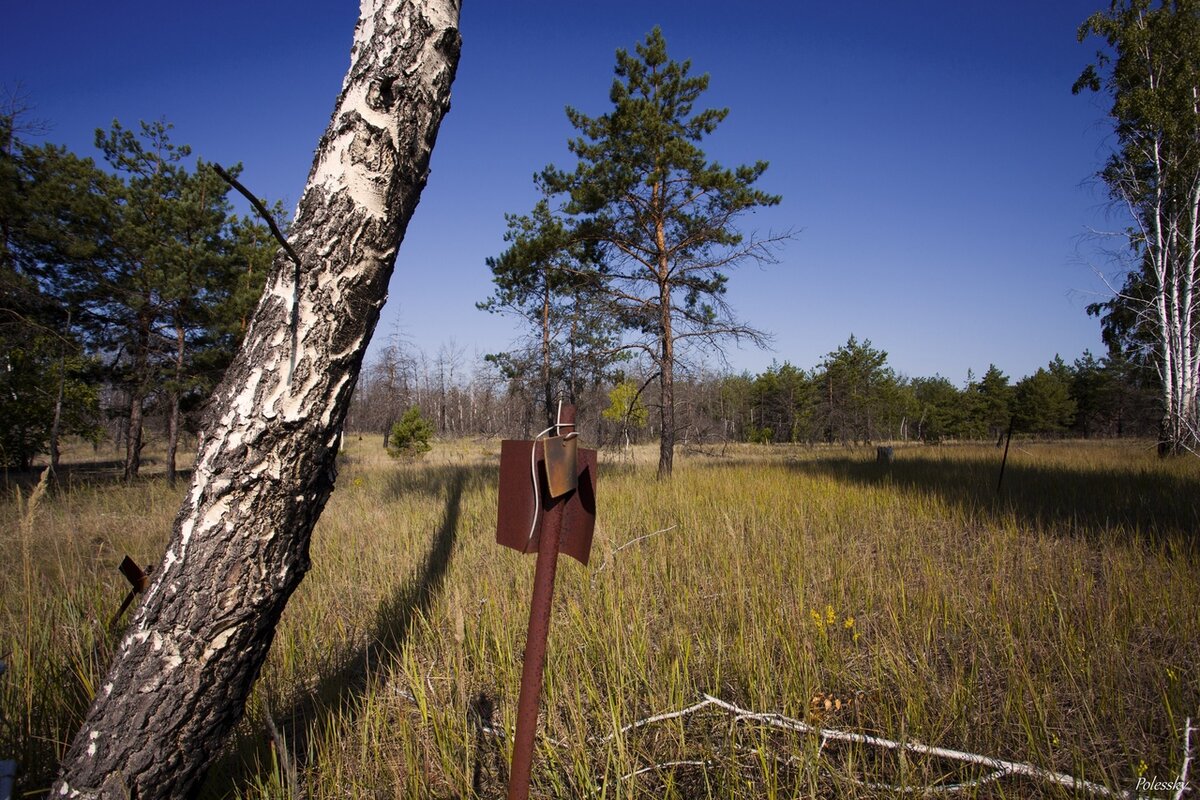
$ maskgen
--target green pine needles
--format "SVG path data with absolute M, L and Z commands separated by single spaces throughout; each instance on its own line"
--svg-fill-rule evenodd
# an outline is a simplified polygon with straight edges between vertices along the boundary
M 788 233 L 759 235 L 739 228 L 745 214 L 780 203 L 780 197 L 755 188 L 768 166 L 765 160 L 730 168 L 708 159 L 701 146 L 728 116 L 728 109 L 699 109 L 709 76 L 692 74 L 690 61 L 671 60 L 662 31 L 655 27 L 632 52 L 618 49 L 608 112 L 593 117 L 568 107 L 567 118 L 579 134 L 567 143 L 576 164 L 568 170 L 549 165 L 535 179 L 544 198 L 531 217 L 509 217 L 511 249 L 502 257 L 489 261 L 501 306 L 507 303 L 512 286 L 519 286 L 522 313 L 541 329 L 544 383 L 552 379 L 555 301 L 565 292 L 581 298 L 590 316 L 588 322 L 571 328 L 563 354 L 579 365 L 586 351 L 608 359 L 642 357 L 658 382 L 659 477 L 671 474 L 676 433 L 675 382 L 677 371 L 696 359 L 719 352 L 729 341 L 765 345 L 770 336 L 739 319 L 725 299 L 729 272 L 744 263 L 771 263 Z M 585 342 L 583 331 L 604 333 Z
M 388 441 L 388 453 L 394 458 L 416 459 L 421 457 L 432 449 L 431 441 L 434 432 L 431 423 L 422 416 L 420 408 L 414 406 L 408 410 L 402 418 L 393 425 Z

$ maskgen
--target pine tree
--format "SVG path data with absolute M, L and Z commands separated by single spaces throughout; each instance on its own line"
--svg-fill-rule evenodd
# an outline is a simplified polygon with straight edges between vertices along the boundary
M 527 373 L 536 369 L 541 403 L 548 427 L 556 421 L 556 387 L 564 387 L 568 402 L 575 403 L 579 382 L 598 383 L 617 355 L 615 320 L 603 313 L 602 303 L 598 302 L 598 274 L 588 263 L 588 251 L 564 221 L 551 212 L 547 199 L 538 202 L 530 215 L 507 215 L 508 229 L 504 239 L 511 244 L 500 256 L 486 259 L 496 287 L 491 297 L 476 306 L 489 312 L 513 314 L 526 322 L 533 334 L 529 346 L 511 352 L 491 354 L 487 357 L 510 379 L 529 384 Z
M 171 142 L 171 125 L 163 121 L 141 123 L 137 134 L 115 121 L 108 131 L 96 131 L 96 143 L 115 173 L 102 189 L 110 211 L 98 234 L 96 258 L 68 260 L 73 296 L 93 348 L 107 360 L 109 383 L 120 392 L 126 453 L 124 469 L 126 480 L 138 475 L 146 414 L 159 407 L 167 426 L 167 479 L 173 483 L 183 413 L 205 401 L 244 333 L 244 322 L 250 306 L 258 299 L 276 245 L 262 226 L 234 217 L 227 196 L 231 187 L 201 159 L 191 160 L 191 148 Z
M 606 312 L 630 334 L 624 346 L 645 353 L 658 371 L 660 436 L 659 477 L 671 475 L 676 434 L 675 381 L 678 366 L 689 351 L 712 352 L 728 339 L 765 343 L 765 334 L 736 319 L 725 300 L 728 270 L 746 261 L 771 262 L 775 246 L 785 237 L 745 237 L 734 224 L 746 211 L 779 203 L 780 197 L 753 188 L 768 166 L 765 161 L 729 169 L 707 159 L 699 145 L 727 117 L 728 109 L 694 110 L 709 83 L 708 75 L 692 76 L 690 61 L 671 61 L 661 29 L 654 28 L 633 54 L 618 49 L 609 112 L 593 118 L 568 107 L 568 120 L 582 134 L 567 144 L 579 163 L 570 172 L 547 166 L 539 178 L 547 194 L 566 199 L 562 210 L 583 242 L 593 249 Z
M 64 263 L 92 258 L 97 251 L 98 231 L 105 213 L 102 192 L 111 182 L 93 163 L 52 145 L 30 146 L 17 136 L 19 124 L 12 113 L 0 114 L 0 360 L 0 464 L 27 468 L 38 453 L 49 452 L 52 471 L 58 470 L 60 438 L 73 434 L 94 438 L 99 434 L 97 394 L 93 360 L 86 356 L 76 323 L 78 316 L 62 278 Z
M 979 390 L 982 400 L 980 410 L 987 435 L 998 439 L 1008 428 L 1011 418 L 1012 388 L 1009 384 L 1009 379 L 995 364 L 990 364 L 979 384 Z
M 1035 373 L 1022 379 L 1014 388 L 1013 401 L 1014 428 L 1022 432 L 1045 435 L 1061 435 L 1073 424 L 1077 404 L 1071 394 L 1071 378 L 1070 371 L 1061 358 L 1057 356 L 1047 367 L 1038 369 Z
M 818 387 L 818 399 L 825 421 L 827 442 L 868 442 L 875 438 L 893 422 L 890 412 L 891 400 L 896 396 L 898 380 L 893 370 L 887 366 L 887 352 L 874 348 L 869 338 L 860 342 L 852 333 L 846 344 L 826 356 L 814 381 Z

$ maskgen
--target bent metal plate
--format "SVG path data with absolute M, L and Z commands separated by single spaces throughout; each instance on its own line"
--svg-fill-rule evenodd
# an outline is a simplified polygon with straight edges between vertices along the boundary
M 501 454 L 497 532 L 496 539 L 498 543 L 525 553 L 537 553 L 540 534 L 547 512 L 565 502 L 559 551 L 587 565 L 594 531 L 596 510 L 595 499 L 596 451 L 580 447 L 577 452 L 577 490 L 561 497 L 551 499 L 542 441 L 504 440 L 501 444 Z M 531 469 L 531 448 L 533 448 L 538 485 L 538 492 L 536 500 Z

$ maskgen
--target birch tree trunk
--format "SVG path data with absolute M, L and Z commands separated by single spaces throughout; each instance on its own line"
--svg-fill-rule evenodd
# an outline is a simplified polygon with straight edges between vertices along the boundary
M 280 253 L 240 350 L 214 394 L 202 432 L 194 473 L 163 561 L 62 764 L 53 798 L 183 798 L 196 784 L 239 717 L 271 643 L 282 610 L 309 567 L 310 533 L 334 486 L 337 439 L 363 356 L 383 305 L 398 246 L 425 182 L 431 150 L 445 111 L 459 53 L 458 0 L 363 0 L 347 75 L 330 124 L 320 142 L 290 238 L 303 266 L 299 271 Z
M 1110 93 L 1114 103 L 1110 111 L 1119 145 L 1100 174 L 1116 200 L 1126 205 L 1133 225 L 1128 234 L 1136 262 L 1123 290 L 1106 305 L 1108 312 L 1132 312 L 1134 319 L 1123 344 L 1133 352 L 1153 344 L 1153 362 L 1160 380 L 1163 417 L 1160 428 L 1159 454 L 1200 453 L 1200 178 L 1200 21 L 1193 3 L 1153 4 L 1123 0 L 1087 19 L 1079 36 L 1096 35 L 1105 40 L 1111 52 L 1098 54 L 1097 62 L 1088 66 L 1074 85 L 1075 92 L 1085 89 Z

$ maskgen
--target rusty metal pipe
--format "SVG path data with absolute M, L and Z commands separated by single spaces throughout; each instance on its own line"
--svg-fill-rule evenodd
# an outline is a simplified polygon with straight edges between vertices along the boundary
M 1010 417 L 1010 423 L 1005 441 L 1005 446 L 997 486 L 997 494 L 1001 491 L 1010 444 L 1015 420 L 1015 416 Z
M 108 624 L 109 629 L 114 629 L 121 617 L 131 604 L 136 594 L 144 592 L 149 585 L 149 576 L 127 554 L 117 569 L 124 575 L 131 585 L 131 589 L 125 598 L 121 605 Z M 5 797 L 1 793 L 0 798 Z
M 517 718 L 508 788 L 508 800 L 527 800 L 529 795 L 532 761 L 544 667 L 554 585 L 566 498 L 563 497 L 547 510 L 541 533 L 535 569 L 533 594 L 525 648 Z M 560 411 L 558 435 L 562 435 L 574 431 L 575 409 L 573 405 L 563 405 Z

